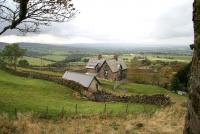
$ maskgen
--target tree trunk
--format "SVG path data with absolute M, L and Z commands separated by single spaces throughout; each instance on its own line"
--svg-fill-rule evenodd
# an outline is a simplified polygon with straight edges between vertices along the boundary
M 184 132 L 184 134 L 200 134 L 200 0 L 195 0 L 194 2 L 193 9 L 193 13 L 194 31 L 195 38 L 194 43 L 194 49 L 192 62 L 191 73 L 190 81 L 189 86 L 190 91 L 189 95 L 188 110 L 186 117 L 185 127 Z

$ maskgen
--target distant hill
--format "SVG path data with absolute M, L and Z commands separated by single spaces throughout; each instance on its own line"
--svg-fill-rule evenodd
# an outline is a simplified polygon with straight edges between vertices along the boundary
M 7 45 L 9 44 L 1 42 L 0 43 L 0 49 L 2 49 Z
M 74 44 L 54 45 L 47 44 L 31 43 L 25 43 L 23 42 L 18 44 L 22 47 L 26 49 L 30 52 L 36 52 L 42 54 L 54 53 L 58 53 L 61 55 L 66 55 L 69 53 L 75 53 L 92 54 L 96 54 L 100 53 L 105 54 L 119 53 L 117 54 L 123 53 L 121 54 L 128 53 L 144 53 L 163 54 L 173 54 L 188 55 L 192 55 L 192 51 L 190 50 L 189 46 L 175 45 L 164 45 L 160 46 L 156 45 L 146 45 L 137 44 L 139 45 L 133 44 L 116 44 L 112 43 L 105 44 L 107 43 L 98 44 L 100 43 L 94 44 Z M 0 42 L 0 49 L 2 49 L 8 43 L 4 43 Z

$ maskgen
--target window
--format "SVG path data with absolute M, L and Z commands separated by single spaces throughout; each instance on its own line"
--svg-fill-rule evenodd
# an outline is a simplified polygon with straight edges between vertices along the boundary
M 108 67 L 109 69 L 108 65 L 105 65 L 104 70 L 104 78 L 107 79 L 108 79 Z
M 96 83 L 96 88 L 98 91 L 99 86 L 98 88 L 98 83 Z

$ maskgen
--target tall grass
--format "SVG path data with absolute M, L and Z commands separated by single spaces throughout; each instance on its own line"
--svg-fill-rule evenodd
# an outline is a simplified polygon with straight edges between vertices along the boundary
M 134 133 L 139 134 L 147 134 L 151 133 L 160 134 L 182 134 L 184 124 L 185 108 L 173 106 L 167 108 L 160 110 L 153 114 L 150 114 L 146 112 L 142 114 L 137 115 L 129 114 L 124 114 L 117 116 L 112 116 L 108 113 L 83 115 L 81 114 L 75 116 L 67 117 L 60 118 L 59 120 L 48 120 L 39 118 L 34 116 L 30 113 L 24 114 L 18 114 L 16 119 L 11 119 L 6 115 L 1 115 L 0 118 L 1 122 L 0 123 L 0 133 L 13 134 L 11 133 L 28 134 L 38 134 L 43 133 L 47 134 L 56 133 L 66 133 L 75 134 L 79 133 L 80 134 L 84 133 L 93 134 L 93 133 L 102 134 L 106 133 L 109 134 L 130 134 Z

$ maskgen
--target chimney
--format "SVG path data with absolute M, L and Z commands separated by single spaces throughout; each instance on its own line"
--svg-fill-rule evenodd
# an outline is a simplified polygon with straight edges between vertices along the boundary
M 102 55 L 100 53 L 98 56 L 99 61 L 102 57 Z
M 117 61 L 118 61 L 118 55 L 116 54 L 112 57 Z

